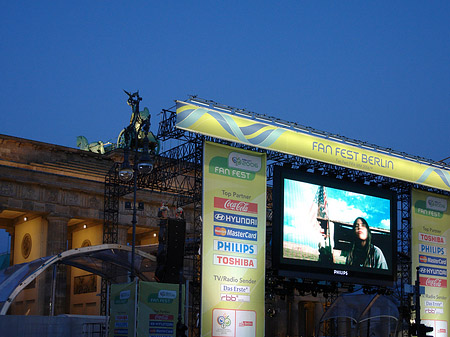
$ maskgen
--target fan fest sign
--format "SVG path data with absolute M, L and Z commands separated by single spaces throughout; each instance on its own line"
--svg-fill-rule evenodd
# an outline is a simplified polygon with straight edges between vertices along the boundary
M 178 319 L 179 307 L 184 308 L 185 300 L 185 293 L 183 284 L 181 304 L 179 294 L 179 285 L 175 284 L 148 282 L 141 281 L 122 284 L 111 284 L 109 332 L 108 336 L 113 337 L 176 337 L 176 326 Z M 182 310 L 182 321 L 184 321 L 184 313 Z
M 246 337 L 264 336 L 265 263 L 266 205 L 266 159 L 264 154 L 247 151 L 207 142 L 204 146 L 203 195 L 202 273 L 202 291 L 201 336 Z
M 425 293 L 421 295 L 421 319 L 423 323 L 434 328 L 433 332 L 435 336 L 448 336 L 448 318 L 450 314 L 448 274 L 448 263 L 450 224 L 449 198 L 441 195 L 433 194 L 418 190 L 413 190 L 412 197 L 412 247 L 413 271 L 419 266 L 419 271 L 420 285 L 425 287 Z M 413 272 L 413 283 L 416 278 L 416 273 Z
M 345 143 L 339 140 L 310 132 L 300 129 L 291 128 L 287 125 L 276 126 L 261 121 L 243 117 L 196 104 L 177 101 L 177 128 L 247 145 L 275 151 L 349 168 L 410 182 L 443 190 L 450 191 L 450 172 L 442 167 L 436 167 L 414 160 L 401 157 L 388 151 L 376 150 L 363 144 L 357 146 Z

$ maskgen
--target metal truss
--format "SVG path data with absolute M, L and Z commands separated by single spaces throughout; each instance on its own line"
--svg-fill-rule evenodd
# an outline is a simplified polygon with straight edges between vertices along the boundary
M 190 303 L 189 324 L 190 336 L 199 336 L 201 293 L 201 269 L 200 246 L 202 226 L 202 192 L 203 142 L 207 140 L 247 150 L 267 153 L 267 221 L 269 225 L 272 220 L 272 201 L 273 171 L 275 165 L 284 165 L 295 169 L 307 171 L 364 184 L 373 184 L 379 187 L 394 190 L 398 197 L 398 211 L 400 218 L 398 225 L 397 251 L 398 263 L 398 280 L 396 288 L 391 290 L 398 300 L 402 321 L 402 331 L 404 336 L 408 336 L 407 325 L 411 316 L 411 295 L 405 291 L 405 286 L 411 283 L 411 192 L 412 184 L 393 179 L 304 158 L 204 136 L 176 128 L 176 112 L 169 110 L 162 110 L 157 139 L 161 142 L 175 140 L 182 143 L 156 156 L 153 170 L 149 175 L 137 176 L 137 189 L 172 195 L 177 202 L 177 206 L 193 205 L 194 222 L 190 232 L 185 233 L 189 241 L 185 266 L 189 264 Z M 105 178 L 104 224 L 103 243 L 118 243 L 118 218 L 120 197 L 132 192 L 133 188 L 131 183 L 125 184 L 118 179 L 119 164 L 115 164 Z M 327 295 L 327 306 L 333 301 L 345 287 L 351 289 L 354 285 L 337 285 L 333 283 L 322 284 L 309 280 L 295 281 L 272 276 L 271 263 L 271 252 L 268 248 L 266 268 L 266 294 L 272 296 L 278 292 L 282 293 L 294 288 L 301 292 L 308 291 L 315 293 L 320 292 Z M 102 283 L 102 315 L 106 310 L 106 299 L 103 295 L 107 285 Z M 271 227 L 267 226 L 267 243 L 271 238 Z

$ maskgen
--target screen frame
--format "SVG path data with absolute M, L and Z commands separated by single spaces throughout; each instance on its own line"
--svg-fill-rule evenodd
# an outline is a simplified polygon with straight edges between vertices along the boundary
M 397 278 L 397 193 L 389 188 L 367 185 L 362 182 L 354 182 L 347 179 L 340 179 L 319 173 L 312 173 L 302 170 L 298 170 L 276 165 L 274 169 L 273 178 L 273 193 L 272 246 L 272 267 L 281 276 L 303 278 L 314 280 L 323 280 L 366 285 L 392 286 Z M 330 266 L 323 265 L 318 261 L 312 261 L 284 258 L 283 255 L 284 179 L 288 179 L 362 194 L 390 200 L 390 224 L 391 246 L 390 260 L 388 262 L 390 269 L 386 270 L 353 267 L 340 264 L 334 264 Z

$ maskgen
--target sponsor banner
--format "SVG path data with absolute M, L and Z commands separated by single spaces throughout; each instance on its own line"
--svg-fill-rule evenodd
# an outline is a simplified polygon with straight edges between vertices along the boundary
M 223 212 L 215 211 L 214 214 L 214 221 L 217 222 L 229 224 L 234 225 L 239 225 L 253 227 L 257 227 L 258 225 L 257 217 L 238 215 Z
M 445 256 L 447 255 L 446 250 L 446 248 L 442 247 L 435 246 L 433 245 L 419 244 L 419 252 L 433 254 Z
M 223 293 L 219 296 L 221 296 L 221 301 L 230 302 L 250 302 L 250 297 L 249 295 L 245 295 L 229 294 Z
M 150 321 L 149 323 L 150 327 L 174 327 L 174 322 L 158 321 Z
M 447 269 L 436 268 L 424 266 L 420 266 L 419 271 L 420 274 L 425 275 L 430 275 L 443 277 L 447 277 Z
M 219 226 L 214 226 L 214 236 L 219 236 L 224 237 L 244 240 L 257 241 L 258 237 L 257 235 L 258 233 L 257 231 L 251 230 L 237 229 L 229 227 Z
M 150 282 L 145 282 L 141 281 L 139 284 L 139 299 L 138 322 L 138 336 L 149 336 L 153 337 L 157 336 L 176 337 L 176 326 L 178 318 L 179 302 L 179 284 L 173 284 Z M 184 285 L 182 291 L 182 303 L 181 307 L 184 308 Z M 184 311 L 181 316 L 184 317 Z
M 128 337 L 134 336 L 135 316 L 136 282 L 130 282 L 132 283 L 118 284 L 111 284 L 110 291 L 110 311 L 109 332 L 109 336 L 119 336 Z
M 248 337 L 257 336 L 257 326 L 260 324 L 257 320 L 257 312 L 249 310 L 217 309 L 217 308 L 213 310 L 212 317 L 212 330 L 209 336 L 216 337 L 222 336 L 225 337 Z
M 159 334 L 173 335 L 174 333 L 174 329 L 170 329 L 156 328 L 149 328 L 149 333 L 152 334 L 156 333 Z
M 253 258 L 236 257 L 234 256 L 219 255 L 215 254 L 214 257 L 214 264 L 217 265 L 236 267 L 247 268 L 257 268 L 257 259 Z
M 236 253 L 249 254 L 256 255 L 257 253 L 257 248 L 258 246 L 254 244 L 243 243 L 239 242 L 235 242 L 220 240 L 214 240 L 214 250 L 218 251 L 222 251 Z
M 447 321 L 445 320 L 439 320 L 437 319 L 433 320 L 429 319 L 431 320 L 421 320 L 421 323 L 433 328 L 433 332 L 427 334 L 430 336 L 439 337 L 447 337 L 448 335 Z
M 412 258 L 413 262 L 412 267 L 412 281 L 414 284 L 416 277 L 416 268 L 419 267 L 419 277 L 420 285 L 424 287 L 424 293 L 420 296 L 421 306 L 421 316 L 422 322 L 430 322 L 431 326 L 435 325 L 434 336 L 447 336 L 447 326 L 448 320 L 441 320 L 450 316 L 449 291 L 447 283 L 448 272 L 447 259 L 447 251 L 449 244 L 447 239 L 450 232 L 450 212 L 448 208 L 448 203 L 449 197 L 430 193 L 419 190 L 412 190 L 412 197 L 411 208 L 412 231 L 411 235 L 412 239 Z
M 424 311 L 427 314 L 439 314 L 439 315 L 444 313 L 443 309 L 435 308 L 425 308 Z
M 257 118 L 246 117 L 203 106 L 199 104 L 178 101 L 176 110 L 177 116 L 176 127 L 185 130 L 230 141 L 320 161 L 339 166 L 346 167 L 444 190 L 450 191 L 450 171 L 442 167 L 431 166 L 427 163 L 414 159 L 406 158 L 401 154 L 386 150 L 370 148 L 364 145 L 349 144 L 337 139 L 292 125 L 285 124 L 277 126 Z M 228 161 L 223 165 L 211 165 L 215 169 L 224 171 L 230 177 L 233 169 L 246 174 L 241 177 L 235 176 L 236 179 L 251 179 L 252 169 L 256 169 L 258 164 L 252 157 L 251 162 L 245 162 L 245 157 L 242 156 L 240 161 L 236 160 L 236 164 L 228 157 Z M 446 204 L 440 200 L 429 199 L 427 206 L 428 212 L 445 212 Z
M 266 205 L 266 154 L 238 149 L 205 141 L 204 146 L 203 188 L 202 269 L 201 337 L 221 336 L 264 337 L 265 297 Z
M 448 280 L 444 279 L 429 277 L 419 277 L 421 286 L 422 285 L 428 287 L 447 288 L 447 281 Z
M 446 238 L 442 236 L 432 235 L 431 234 L 419 233 L 419 241 L 434 243 L 446 245 Z
M 437 307 L 442 308 L 444 304 L 442 301 L 425 301 L 425 306 L 430 307 Z
M 250 293 L 250 287 L 248 286 L 239 286 L 232 284 L 221 284 L 220 288 L 222 292 L 242 293 Z
M 230 199 L 218 197 L 214 197 L 214 207 L 217 208 L 233 211 L 241 212 L 246 213 L 251 213 L 255 214 L 258 213 L 258 204 L 249 202 Z
M 420 254 L 422 255 L 419 255 L 419 262 L 423 264 L 430 264 L 442 266 L 447 266 L 447 259 L 438 257 L 424 255 Z

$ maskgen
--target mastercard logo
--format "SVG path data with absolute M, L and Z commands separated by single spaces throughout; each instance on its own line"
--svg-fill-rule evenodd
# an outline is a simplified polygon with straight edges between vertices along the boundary
M 215 235 L 220 236 L 226 236 L 226 229 L 223 227 L 215 227 L 214 231 L 215 233 Z
M 427 257 L 422 255 L 419 259 L 421 263 L 426 263 L 427 261 Z

